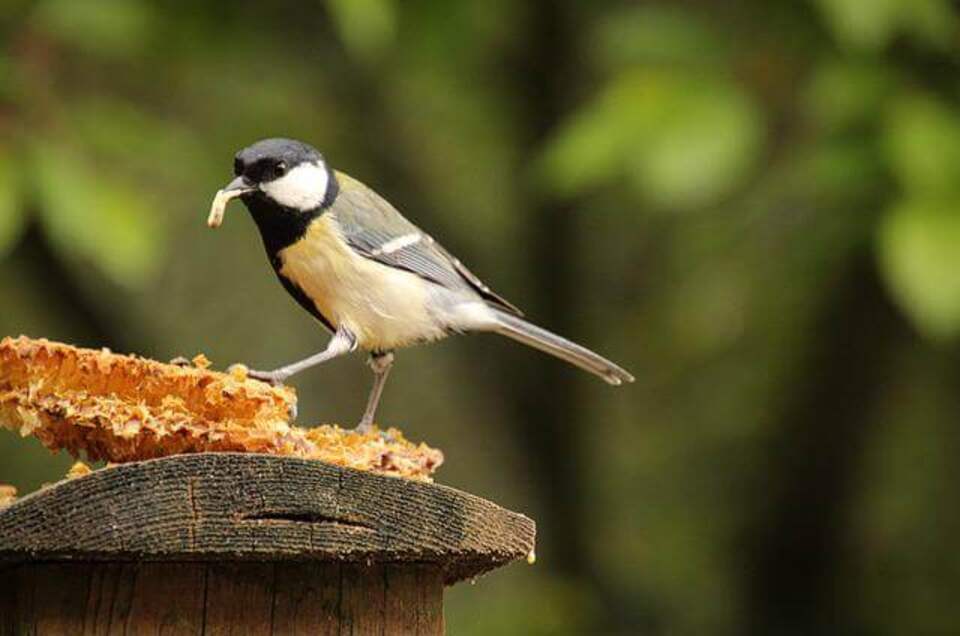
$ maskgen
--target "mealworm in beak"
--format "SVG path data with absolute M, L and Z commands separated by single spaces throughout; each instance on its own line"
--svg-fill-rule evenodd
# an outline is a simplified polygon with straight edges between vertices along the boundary
M 225 190 L 221 189 L 215 195 L 207 221 L 208 228 L 218 228 L 222 223 L 226 207 L 230 200 L 239 197 L 249 191 L 247 190 Z

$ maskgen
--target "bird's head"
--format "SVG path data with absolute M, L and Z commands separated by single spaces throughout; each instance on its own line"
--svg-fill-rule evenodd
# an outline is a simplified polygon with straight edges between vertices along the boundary
M 234 180 L 216 194 L 208 221 L 208 226 L 215 227 L 221 225 L 226 204 L 234 198 L 240 198 L 248 204 L 257 200 L 275 205 L 279 211 L 309 212 L 323 207 L 330 191 L 332 176 L 321 154 L 309 144 L 294 140 L 281 138 L 272 138 L 259 141 L 237 153 L 234 160 Z

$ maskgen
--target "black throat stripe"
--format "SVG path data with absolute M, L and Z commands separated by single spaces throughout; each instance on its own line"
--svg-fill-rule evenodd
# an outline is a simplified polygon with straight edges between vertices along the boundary
M 336 329 L 332 322 L 320 312 L 316 305 L 303 290 L 303 289 L 280 272 L 281 264 L 278 257 L 271 260 L 275 271 L 278 278 L 286 290 L 297 302 L 302 307 L 318 320 L 332 333 L 336 332 Z
M 340 187 L 333 170 L 327 167 L 328 177 L 328 185 L 325 197 L 320 206 L 312 210 L 306 211 L 297 210 L 280 205 L 259 192 L 242 199 L 258 228 L 269 260 L 279 280 L 290 295 L 306 310 L 332 332 L 337 331 L 329 319 L 321 314 L 314 303 L 299 286 L 281 273 L 283 264 L 279 253 L 285 248 L 304 238 L 311 223 L 324 214 L 336 200 Z
M 269 258 L 273 262 L 279 251 L 301 239 L 312 221 L 320 216 L 332 206 L 341 190 L 333 170 L 326 166 L 328 177 L 327 191 L 321 205 L 311 210 L 303 211 L 283 206 L 270 199 L 263 193 L 259 191 L 242 199 L 245 204 L 257 226 Z

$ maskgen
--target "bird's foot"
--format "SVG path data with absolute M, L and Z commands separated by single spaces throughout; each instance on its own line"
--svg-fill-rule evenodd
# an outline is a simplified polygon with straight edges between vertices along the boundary
M 262 371 L 250 369 L 247 373 L 247 377 L 254 379 L 270 383 L 273 386 L 281 386 L 290 375 L 279 370 L 271 371 Z
M 373 424 L 372 420 L 368 420 L 367 418 L 363 418 L 359 424 L 352 430 L 357 433 L 363 435 L 370 433 L 373 429 Z
M 370 433 L 375 430 L 381 439 L 391 444 L 397 440 L 385 430 L 376 429 L 372 420 L 370 421 L 362 420 L 353 430 L 356 434 L 365 435 Z

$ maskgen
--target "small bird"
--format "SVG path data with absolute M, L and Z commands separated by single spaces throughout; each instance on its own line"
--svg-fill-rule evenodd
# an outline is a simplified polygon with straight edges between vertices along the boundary
M 294 139 L 274 138 L 262 140 L 236 153 L 234 164 L 235 179 L 216 194 L 207 223 L 212 228 L 221 225 L 227 203 L 237 197 L 243 201 L 258 228 L 269 259 L 283 287 L 333 335 L 324 351 L 269 372 L 250 370 L 250 377 L 279 384 L 298 372 L 359 349 L 369 352 L 375 380 L 357 431 L 370 431 L 396 349 L 438 340 L 457 332 L 495 332 L 550 354 L 590 372 L 615 386 L 635 379 L 626 370 L 590 350 L 523 320 L 521 310 L 494 292 L 442 246 L 399 213 L 390 203 L 359 181 L 330 167 L 314 147 Z

